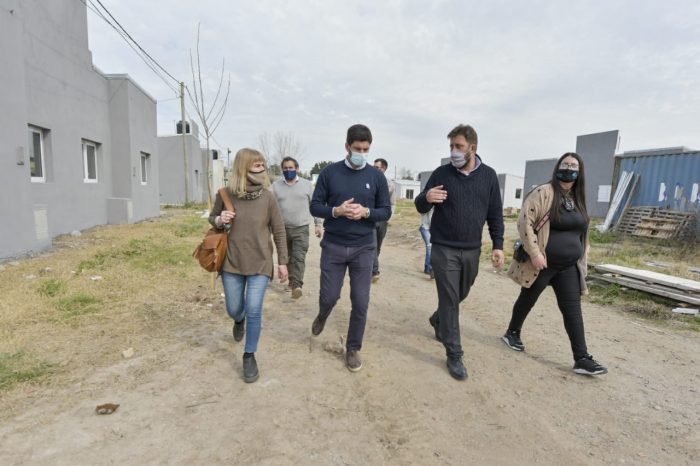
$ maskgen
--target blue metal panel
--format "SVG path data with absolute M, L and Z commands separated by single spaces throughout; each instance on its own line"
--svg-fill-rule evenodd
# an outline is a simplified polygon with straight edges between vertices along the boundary
M 642 206 L 657 206 L 664 210 L 687 211 L 700 208 L 700 152 L 687 153 L 668 155 L 658 155 L 634 157 L 619 157 L 618 183 L 623 171 L 630 171 L 641 175 L 632 198 L 631 207 Z M 624 206 L 630 193 L 626 193 L 620 205 Z M 622 206 L 616 214 L 615 222 L 620 217 Z

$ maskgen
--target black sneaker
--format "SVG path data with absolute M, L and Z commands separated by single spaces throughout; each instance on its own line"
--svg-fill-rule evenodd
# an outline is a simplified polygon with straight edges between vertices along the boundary
M 427 265 L 425 266 L 424 267 L 424 274 L 429 274 L 430 272 Z
M 595 361 L 591 355 L 587 355 L 587 356 L 583 358 L 576 361 L 574 366 L 573 371 L 578 374 L 589 375 L 597 375 L 604 374 L 608 372 L 607 368 L 601 365 L 596 361 Z
M 520 338 L 520 331 L 514 330 L 508 330 L 502 337 L 503 341 L 512 349 L 518 351 L 524 351 L 525 347 Z
M 239 323 L 240 322 L 235 322 L 233 328 L 232 333 L 233 331 L 233 337 L 236 342 L 238 342 L 242 340 L 244 336 L 245 332 L 245 318 Z
M 447 357 L 447 365 L 450 375 L 455 378 L 459 380 L 465 380 L 468 376 L 466 367 L 463 362 L 462 358 L 453 358 Z
M 436 341 L 442 342 L 440 329 L 439 322 L 437 322 L 437 313 L 434 313 L 434 314 L 430 316 L 429 321 L 430 324 L 434 329 Z
M 432 281 L 433 280 L 435 279 L 435 275 L 433 270 L 431 269 L 429 272 L 429 277 Z
M 245 353 L 243 357 L 243 363 L 244 379 L 246 383 L 251 383 L 257 381 L 259 377 L 259 375 L 256 361 L 253 353 L 249 354 Z

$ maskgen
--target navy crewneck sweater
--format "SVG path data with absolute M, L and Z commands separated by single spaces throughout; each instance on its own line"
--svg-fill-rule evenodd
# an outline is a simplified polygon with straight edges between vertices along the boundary
M 389 220 L 391 213 L 391 207 L 387 181 L 385 176 L 381 171 L 370 165 L 366 164 L 362 169 L 354 170 L 347 166 L 344 160 L 329 165 L 322 169 L 319 175 L 310 205 L 310 211 L 313 216 L 319 218 L 324 218 L 324 241 L 343 246 L 350 247 L 362 246 L 374 243 L 374 237 L 373 233 L 376 222 Z M 370 209 L 370 217 L 357 220 L 351 220 L 345 217 L 333 218 L 332 212 L 333 208 L 354 197 L 354 202 Z
M 482 163 L 478 169 L 465 176 L 449 163 L 434 170 L 421 194 L 416 197 L 415 204 L 419 213 L 428 213 L 433 206 L 435 208 L 430 226 L 431 243 L 462 249 L 474 249 L 482 247 L 482 234 L 484 223 L 488 222 L 489 233 L 493 244 L 493 249 L 503 249 L 504 235 L 503 209 L 496 171 Z M 442 184 L 448 198 L 442 203 L 430 204 L 426 198 L 427 191 Z

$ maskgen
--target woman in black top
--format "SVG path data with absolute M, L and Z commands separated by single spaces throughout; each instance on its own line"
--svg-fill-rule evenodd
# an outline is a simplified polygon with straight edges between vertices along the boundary
M 523 217 L 531 219 L 524 230 L 545 245 L 544 253 L 535 254 L 530 259 L 534 282 L 525 284 L 513 308 L 511 321 L 503 340 L 512 350 L 523 351 L 524 346 L 520 338 L 520 331 L 528 314 L 547 285 L 551 285 L 554 290 L 570 341 L 575 363 L 573 371 L 580 374 L 595 375 L 607 373 L 607 369 L 595 361 L 587 352 L 581 306 L 581 293 L 586 291 L 581 269 L 585 272 L 585 260 L 589 219 L 587 214 L 585 198 L 585 177 L 583 159 L 576 153 L 566 153 L 558 160 L 552 175 L 551 186 L 542 185 L 537 194 L 548 193 L 536 199 L 532 196 L 525 201 L 523 208 L 541 212 L 539 218 Z M 534 229 L 544 220 L 546 211 L 550 212 L 548 230 L 542 227 L 535 236 Z

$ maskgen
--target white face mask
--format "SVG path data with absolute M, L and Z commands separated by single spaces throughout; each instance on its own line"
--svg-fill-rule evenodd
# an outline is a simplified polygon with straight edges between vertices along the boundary
M 461 152 L 454 150 L 450 152 L 451 163 L 454 167 L 460 169 L 469 163 L 471 159 L 471 152 Z

